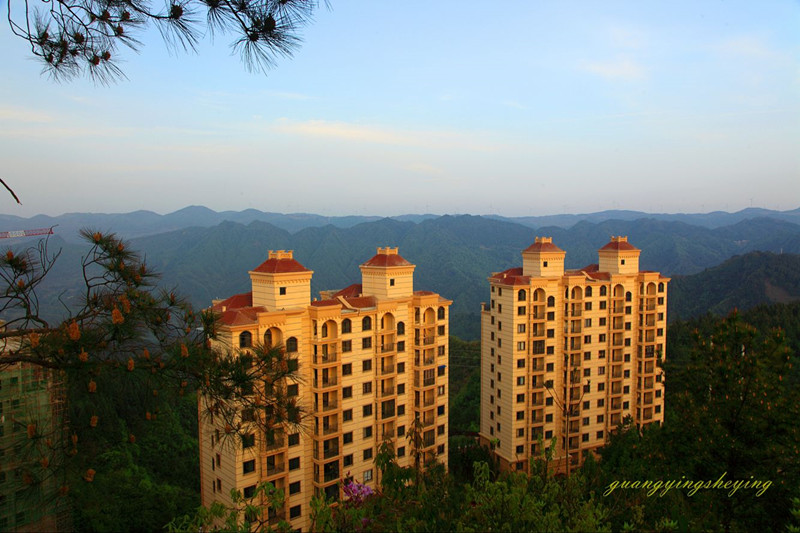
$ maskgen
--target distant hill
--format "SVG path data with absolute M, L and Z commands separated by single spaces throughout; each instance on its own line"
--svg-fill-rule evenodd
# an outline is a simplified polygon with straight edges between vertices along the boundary
M 670 284 L 668 303 L 668 317 L 670 321 L 695 317 L 708 313 L 726 315 L 735 308 L 743 311 L 761 304 L 800 302 L 800 254 L 779 254 L 764 252 L 752 252 L 747 254 L 734 257 L 717 266 L 691 276 L 675 276 Z
M 40 228 L 57 225 L 56 233 L 69 242 L 78 242 L 78 231 L 85 227 L 115 232 L 126 239 L 174 231 L 192 227 L 212 227 L 227 221 L 246 225 L 254 221 L 265 222 L 294 234 L 303 229 L 330 225 L 341 228 L 349 228 L 362 223 L 378 221 L 384 217 L 376 216 L 327 216 L 305 213 L 292 213 L 288 214 L 265 212 L 254 209 L 218 212 L 203 206 L 190 206 L 168 214 L 161 215 L 151 211 L 141 210 L 128 213 L 68 213 L 57 216 L 38 215 L 28 218 L 0 214 L 0 231 Z M 611 210 L 594 213 L 519 217 L 504 217 L 492 215 L 481 217 L 533 228 L 555 228 L 569 229 L 582 222 L 596 224 L 614 220 L 631 222 L 643 219 L 665 222 L 676 222 L 713 229 L 756 218 L 766 218 L 800 224 L 800 208 L 790 211 L 778 211 L 756 208 L 750 208 L 735 213 L 719 212 L 692 214 L 651 214 L 635 211 Z M 426 214 L 407 214 L 389 218 L 403 222 L 421 223 L 427 220 L 437 219 L 440 215 Z
M 681 222 L 711 229 L 734 224 L 746 220 L 756 218 L 771 218 L 800 224 L 800 208 L 787 211 L 780 211 L 758 208 L 748 208 L 732 213 L 717 211 L 706 213 L 697 213 L 651 214 L 639 211 L 621 210 L 608 210 L 596 213 L 582 214 L 567 214 L 540 216 L 518 217 L 502 217 L 494 214 L 488 217 L 514 222 L 534 228 L 553 226 L 569 228 L 582 221 L 593 223 L 597 223 L 609 220 L 623 220 L 632 221 L 645 218 L 663 221 Z
M 678 222 L 649 219 L 604 221 L 600 223 L 581 222 L 570 228 L 550 227 L 535 230 L 519 224 L 480 216 L 458 215 L 423 219 L 417 222 L 385 218 L 344 227 L 330 225 L 305 228 L 294 233 L 264 221 L 253 221 L 247 224 L 227 221 L 210 227 L 192 227 L 132 239 L 131 246 L 146 255 L 148 264 L 162 273 L 162 284 L 179 289 L 196 307 L 207 307 L 211 300 L 249 290 L 248 271 L 265 261 L 269 249 L 293 249 L 297 259 L 313 271 L 312 294 L 317 297 L 320 290 L 338 289 L 360 281 L 359 264 L 370 258 L 378 246 L 399 246 L 401 255 L 416 265 L 415 288 L 435 291 L 453 300 L 451 333 L 467 340 L 479 338 L 479 305 L 489 298 L 486 278 L 494 272 L 521 265 L 521 251 L 533 242 L 535 235 L 552 236 L 556 244 L 567 251 L 566 268 L 579 268 L 597 261 L 597 250 L 607 242 L 610 235 L 628 235 L 630 242 L 642 250 L 641 269 L 660 271 L 671 276 L 697 273 L 735 256 L 755 251 L 800 253 L 800 225 L 768 218 L 753 219 L 713 229 Z M 63 309 L 56 296 L 68 304 L 80 279 L 79 261 L 85 247 L 62 240 L 59 234 L 51 242 L 63 247 L 63 256 L 43 288 L 43 307 L 51 314 L 61 314 Z M 674 288 L 668 301 L 683 317 L 685 301 L 696 297 L 691 290 L 681 293 Z M 735 279 L 732 275 L 729 288 L 736 289 Z

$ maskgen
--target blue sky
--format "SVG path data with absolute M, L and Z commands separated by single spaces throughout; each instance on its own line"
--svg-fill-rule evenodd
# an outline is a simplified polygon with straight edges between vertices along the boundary
M 164 213 L 189 205 L 204 205 L 217 210 L 256 208 L 265 211 L 340 214 L 465 213 L 516 216 L 623 209 L 663 212 L 735 211 L 752 205 L 782 210 L 800 208 L 800 5 L 797 1 L 575 2 L 363 2 L 331 0 L 331 10 L 320 10 L 293 59 L 282 60 L 267 76 L 248 73 L 229 47 L 230 35 L 204 40 L 196 54 L 170 54 L 155 30 L 144 35 L 141 53 L 122 51 L 127 79 L 104 88 L 84 79 L 58 84 L 43 75 L 22 41 L 12 36 L 6 24 L 0 27 L 0 162 L 0 174 L 24 200 L 21 207 L 4 197 L 0 212 L 25 216 L 81 211 L 118 212 L 146 209 Z

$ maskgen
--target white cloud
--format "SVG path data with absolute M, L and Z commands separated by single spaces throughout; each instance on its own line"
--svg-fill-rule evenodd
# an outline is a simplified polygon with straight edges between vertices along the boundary
M 39 124 L 52 122 L 56 119 L 51 115 L 35 110 L 17 107 L 0 107 L 0 121 L 5 121 L 30 124 Z
M 608 79 L 630 81 L 640 80 L 646 78 L 646 69 L 638 63 L 630 59 L 625 58 L 612 61 L 600 62 L 586 62 L 580 67 L 585 71 L 596 74 Z
M 643 47 L 647 40 L 645 32 L 637 29 L 617 26 L 611 28 L 609 31 L 612 41 L 615 45 L 622 48 L 639 49 Z
M 774 59 L 778 55 L 765 44 L 760 38 L 750 35 L 745 35 L 733 38 L 717 43 L 714 47 L 719 53 L 750 59 Z
M 304 136 L 332 138 L 347 141 L 363 142 L 396 146 L 432 148 L 457 148 L 480 151 L 495 151 L 501 146 L 498 142 L 489 140 L 486 135 L 443 130 L 406 130 L 354 123 L 320 120 L 311 120 L 299 122 L 284 118 L 275 121 L 272 129 L 278 132 Z

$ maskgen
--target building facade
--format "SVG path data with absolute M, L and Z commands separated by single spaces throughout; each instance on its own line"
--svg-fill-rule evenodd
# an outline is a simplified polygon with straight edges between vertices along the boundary
M 397 248 L 378 248 L 376 255 L 360 266 L 362 282 L 338 291 L 322 291 L 320 299 L 311 299 L 312 272 L 295 260 L 291 251 L 270 251 L 268 260 L 250 272 L 252 291 L 214 302 L 212 309 L 220 316 L 217 337 L 213 344 L 220 352 L 237 355 L 248 351 L 254 342 L 282 346 L 297 362 L 298 381 L 291 392 L 307 414 L 300 429 L 280 428 L 269 438 L 255 430 L 252 436 L 227 447 L 220 440 L 221 423 L 205 415 L 210 407 L 202 396 L 199 400 L 199 424 L 202 503 L 208 507 L 215 500 L 229 505 L 231 488 L 250 495 L 260 481 L 268 481 L 285 492 L 285 506 L 268 517 L 273 523 L 285 518 L 297 531 L 310 529 L 310 500 L 319 493 L 338 500 L 343 479 L 348 478 L 374 487 L 378 482 L 374 459 L 382 442 L 392 444 L 400 466 L 413 466 L 412 444 L 407 437 L 413 426 L 420 437 L 415 449 L 423 462 L 434 459 L 447 464 L 448 342 L 449 301 L 428 291 L 414 291 L 413 274 L 415 267 L 399 255 Z
M 598 251 L 599 262 L 577 270 L 564 270 L 566 253 L 546 237 L 536 238 L 534 243 L 522 252 L 522 266 L 490 275 L 490 302 L 481 307 L 481 442 L 492 445 L 504 469 L 527 470 L 531 456 L 539 457 L 554 441 L 553 464 L 558 471 L 567 473 L 581 464 L 587 455 L 605 444 L 608 434 L 628 417 L 639 426 L 664 420 L 664 385 L 659 361 L 665 357 L 667 293 L 668 279 L 657 272 L 639 271 L 640 250 L 627 242 L 627 237 L 615 237 Z

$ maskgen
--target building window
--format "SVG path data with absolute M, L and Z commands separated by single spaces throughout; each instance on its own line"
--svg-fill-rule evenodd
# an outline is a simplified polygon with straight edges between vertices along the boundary
M 363 476 L 363 480 L 365 483 L 371 481 L 373 477 L 373 473 L 372 469 L 369 469 L 364 472 Z M 364 455 L 365 455 L 365 459 L 368 459 L 367 455 L 367 451 L 369 451 L 369 458 L 371 458 L 372 454 L 371 455 L 372 450 L 371 449 L 369 450 L 365 450 Z
M 255 460 L 250 460 L 243 462 L 243 474 L 247 474 L 255 471 Z
M 293 433 L 288 435 L 288 444 L 289 446 L 293 446 L 298 445 L 300 440 L 299 437 L 299 433 Z
M 344 319 L 341 324 L 341 331 L 343 334 L 346 333 L 351 333 L 352 329 L 352 324 L 350 319 Z
M 517 394 L 516 397 L 516 402 L 519 403 L 524 403 L 525 401 L 525 394 Z
M 371 337 L 366 337 L 362 338 L 362 349 L 367 349 L 371 348 Z
M 525 359 L 518 359 L 517 362 L 517 368 L 524 368 L 525 366 Z
M 444 376 L 445 374 L 445 365 L 440 365 L 437 369 L 437 376 Z
M 548 329 L 547 332 L 547 338 L 554 338 L 555 330 L 553 329 Z
M 517 348 L 518 351 L 525 351 L 526 347 L 525 345 L 525 341 L 518 341 Z
M 352 374 L 352 366 L 351 362 L 346 364 L 342 365 L 342 374 L 343 376 Z
M 253 498 L 255 494 L 256 486 L 257 485 L 250 485 L 252 486 L 248 486 L 243 489 L 243 494 L 244 498 Z
M 287 288 L 285 287 L 280 287 L 279 290 L 279 295 L 286 295 Z
M 405 455 L 405 447 L 403 446 L 397 448 L 397 457 L 404 457 Z
M 243 331 L 239 336 L 239 347 L 241 348 L 252 347 L 252 334 L 248 331 Z
M 372 435 L 372 426 L 368 426 L 363 428 L 363 438 L 366 439 L 371 437 Z
M 298 481 L 290 483 L 289 488 L 289 494 L 291 495 L 299 493 L 301 490 L 301 481 Z
M 353 442 L 353 434 L 352 432 L 348 432 L 343 434 L 343 444 L 349 444 Z
M 346 341 L 342 341 L 342 352 L 344 353 L 353 351 L 352 350 L 352 341 L 350 340 L 344 340 Z
M 400 335 L 404 335 L 405 333 L 405 325 L 403 321 L 397 323 L 397 334 Z
M 290 508 L 290 519 L 294 519 L 300 517 L 301 515 L 301 505 L 297 505 Z
M 301 458 L 298 457 L 294 458 L 290 458 L 289 461 L 289 469 L 290 471 L 295 470 L 300 468 L 300 459 Z
M 352 396 L 352 386 L 347 386 L 349 387 L 343 387 L 342 391 L 342 395 L 343 399 L 351 398 Z
M 373 450 L 372 448 L 368 448 L 368 449 L 363 450 L 363 460 L 369 460 L 372 458 L 373 454 Z M 370 480 L 371 478 L 371 470 L 369 470 L 370 474 Z M 366 471 L 365 474 L 365 481 L 367 481 L 366 476 Z
M 399 374 L 403 374 L 405 371 L 405 362 L 399 362 L 397 365 L 397 373 Z
M 371 394 L 372 392 L 372 382 L 367 382 L 362 384 L 362 392 L 364 395 Z
M 401 416 L 405 414 L 405 404 L 401 404 L 403 405 L 398 405 L 397 410 L 398 417 L 399 416 Z
M 403 425 L 401 425 L 397 427 L 397 436 L 400 437 L 401 437 L 405 435 L 405 426 Z
M 372 367 L 372 360 L 363 360 L 362 363 L 362 371 L 365 372 L 371 371 Z
M 297 396 L 298 394 L 298 385 L 296 384 L 292 384 L 287 386 L 287 396 Z
M 546 414 L 545 417 L 545 422 L 550 423 L 553 421 L 553 415 L 551 414 Z
M 391 286 L 395 286 L 395 279 L 391 278 L 390 277 L 389 283 L 390 281 L 389 285 Z
M 519 420 L 524 420 L 524 411 L 517 411 L 516 414 L 516 420 L 521 421 Z
M 364 317 L 362 321 L 362 331 L 368 331 L 372 329 L 371 321 L 371 317 Z
M 246 449 L 254 446 L 255 444 L 255 435 L 256 434 L 252 433 L 251 434 L 243 435 L 242 438 L 242 443 L 243 449 Z
M 517 314 L 520 316 L 524 316 L 526 313 L 526 307 L 524 306 L 518 306 Z
M 373 405 L 369 404 L 368 405 L 364 405 L 362 408 L 362 413 L 363 417 L 368 417 L 372 416 L 372 406 Z
M 343 466 L 345 467 L 354 465 L 353 464 L 353 454 L 350 454 L 343 457 Z
M 400 395 L 405 393 L 405 384 L 403 383 L 397 385 L 397 394 Z
M 498 304 L 497 306 L 497 310 L 498 314 L 502 313 L 502 304 Z

